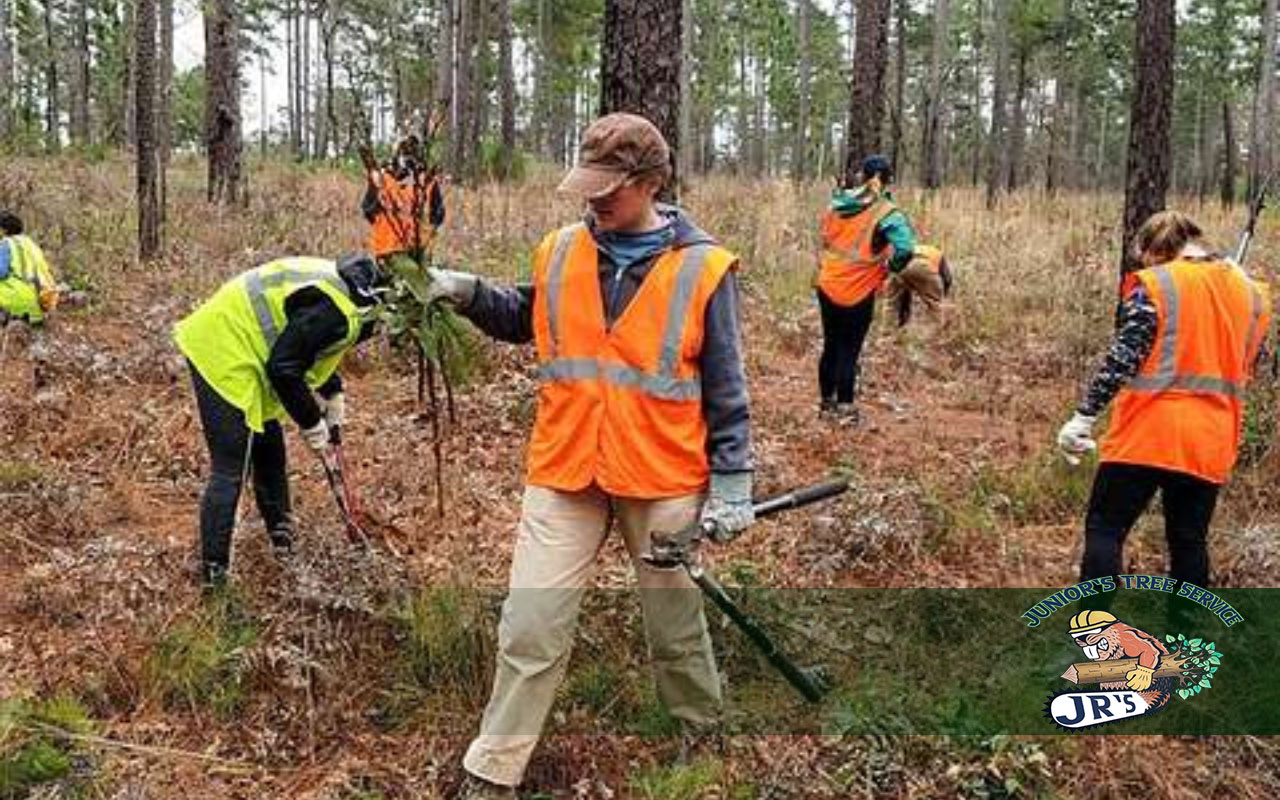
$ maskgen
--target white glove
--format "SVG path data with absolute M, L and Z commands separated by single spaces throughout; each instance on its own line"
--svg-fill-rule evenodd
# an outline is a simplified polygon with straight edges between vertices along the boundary
M 701 513 L 700 521 L 713 525 L 710 535 L 715 542 L 727 542 L 751 525 L 755 520 L 752 496 L 752 482 L 753 476 L 752 472 L 714 473 L 710 477 L 709 493 Z
M 428 275 L 431 281 L 428 291 L 428 303 L 439 301 L 447 302 L 457 306 L 468 306 L 474 298 L 479 279 L 474 275 L 463 272 L 433 268 L 428 268 Z
M 324 416 L 324 422 L 330 427 L 341 427 L 345 421 L 345 394 L 340 391 L 328 398 L 320 397 L 319 404 Z
M 324 419 L 323 419 L 314 426 L 301 431 L 302 437 L 308 446 L 315 452 L 322 454 L 326 452 L 330 446 L 330 437 L 329 428 Z
M 1084 415 L 1078 412 L 1059 430 L 1057 441 L 1058 446 L 1067 462 L 1074 466 L 1080 464 L 1081 456 L 1087 453 L 1096 450 L 1097 446 L 1092 434 L 1093 425 L 1096 421 L 1096 417 Z

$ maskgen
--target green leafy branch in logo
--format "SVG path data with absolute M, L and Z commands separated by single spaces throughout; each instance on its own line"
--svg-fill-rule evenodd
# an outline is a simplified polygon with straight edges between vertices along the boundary
M 1179 662 L 1182 668 L 1180 673 L 1177 693 L 1182 699 L 1186 699 L 1211 687 L 1211 680 L 1218 670 L 1222 656 L 1221 652 L 1216 650 L 1214 641 L 1204 644 L 1201 638 L 1188 639 L 1182 634 L 1178 634 L 1176 638 L 1172 635 L 1166 635 L 1166 641 L 1172 645 L 1168 657 Z

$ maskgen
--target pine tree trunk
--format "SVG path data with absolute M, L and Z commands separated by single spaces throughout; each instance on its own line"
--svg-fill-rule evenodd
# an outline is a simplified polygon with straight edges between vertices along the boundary
M 236 0 L 208 0 L 205 7 L 205 69 L 207 89 L 205 117 L 208 170 L 207 199 L 211 203 L 234 204 L 239 200 L 241 171 L 241 126 L 238 45 L 238 12 Z
M 74 0 L 74 45 L 71 49 L 71 65 L 73 74 L 69 82 L 71 88 L 70 125 L 70 136 L 73 146 L 85 147 L 90 144 L 89 101 L 90 84 L 89 61 L 89 43 L 88 0 Z M 0 77 L 0 82 L 9 84 Z M 0 24 L 0 31 L 5 29 Z
M 138 0 L 136 30 L 136 119 L 137 139 L 136 158 L 138 218 L 138 245 L 139 259 L 144 262 L 152 260 L 160 254 L 160 217 L 158 175 L 158 158 L 156 136 L 156 25 L 157 17 L 156 0 Z
M 294 4 L 292 0 L 287 0 L 284 6 L 284 19 L 287 109 L 289 146 L 295 158 L 299 149 L 298 138 L 298 130 L 296 110 L 296 68 L 294 27 Z
M 444 114 L 444 122 L 442 129 L 449 143 L 452 144 L 455 118 L 453 102 L 454 94 L 454 33 L 455 29 L 454 12 L 454 0 L 440 0 L 438 16 L 438 26 L 439 45 L 436 67 L 437 71 L 435 104 L 440 113 Z
M 1264 0 L 1262 27 L 1262 43 L 1256 94 L 1253 105 L 1253 119 L 1249 157 L 1249 168 L 1248 197 L 1255 197 L 1262 183 L 1272 174 L 1275 141 L 1276 111 L 1276 88 L 1277 0 Z
M 737 22 L 736 31 L 738 39 L 738 88 L 736 108 L 736 128 L 738 173 L 743 176 L 747 173 L 750 161 L 749 142 L 750 142 L 749 117 L 747 104 L 749 97 L 749 82 L 747 70 L 748 29 L 747 24 L 748 12 L 746 0 L 737 0 Z
M 1130 246 L 1139 227 L 1152 214 L 1164 209 L 1169 182 L 1171 155 L 1170 135 L 1173 95 L 1173 62 L 1175 39 L 1175 0 L 1138 0 L 1137 31 L 1134 61 L 1134 88 L 1130 112 L 1130 134 L 1126 175 L 1126 191 L 1121 269 L 1126 271 L 1134 266 Z
M 1029 56 L 1024 48 L 1020 48 L 1016 67 L 1015 90 L 1012 125 L 1009 138 L 1009 164 L 1007 172 L 1007 188 L 1010 193 L 1015 192 L 1020 187 L 1026 139 L 1026 118 L 1027 64 Z
M 949 0 L 934 0 L 933 13 L 933 26 L 929 70 L 924 107 L 921 160 L 925 186 L 930 189 L 938 189 L 943 181 L 941 165 L 944 136 L 942 126 L 944 98 L 944 65 L 949 53 Z
M 975 188 L 979 185 L 983 159 L 982 76 L 983 48 L 984 0 L 977 0 L 976 5 L 974 39 L 972 95 L 970 101 L 972 147 L 971 151 L 970 176 L 971 183 Z
M 158 180 L 158 192 L 160 215 L 160 226 L 162 241 L 167 222 L 167 173 L 171 159 L 172 145 L 172 94 L 174 78 L 174 15 L 173 0 L 158 0 L 160 39 L 160 49 L 157 70 L 158 87 L 157 134 L 159 175 Z
M 511 0 L 498 0 L 499 22 L 501 122 L 501 157 L 500 176 L 502 180 L 506 181 L 512 178 L 516 144 L 516 95 L 514 73 L 512 41 L 514 37 L 511 12 Z
M 60 134 L 59 82 L 58 68 L 59 49 L 55 40 L 55 24 L 53 16 L 53 8 L 54 0 L 45 0 L 44 5 L 45 74 L 46 150 L 51 153 L 60 150 L 61 143 Z
M 10 24 L 10 0 L 0 0 L 0 84 L 7 88 L 0 95 L 0 137 L 8 138 L 13 130 L 13 116 L 12 89 L 15 85 L 13 49 L 8 31 Z
M 1236 175 L 1238 167 L 1238 158 L 1233 115 L 1230 100 L 1224 99 L 1221 106 L 1222 116 L 1223 142 L 1223 169 L 1220 186 L 1220 200 L 1223 205 L 1229 207 L 1234 204 L 1236 192 Z
M 853 64 L 851 97 L 848 121 L 849 138 L 846 144 L 844 180 L 848 185 L 855 181 L 863 158 L 881 150 L 884 109 L 884 80 L 887 61 L 888 31 L 890 0 L 859 0 L 857 8 L 856 31 L 856 53 Z
M 489 108 L 489 85 L 490 75 L 488 67 L 490 54 L 489 17 L 489 0 L 476 0 L 473 19 L 473 40 L 472 72 L 470 80 L 471 94 L 469 101 L 470 117 L 467 135 L 469 172 L 474 179 L 484 172 L 486 166 L 483 162 L 483 141 L 488 132 Z
M 309 10 L 304 3 L 300 16 L 301 33 L 300 72 L 300 118 L 302 130 L 302 156 L 309 159 L 314 141 L 314 125 L 311 110 L 312 101 L 311 62 L 311 22 Z
M 467 132 L 471 124 L 471 86 L 473 59 L 474 29 L 472 7 L 475 0 L 456 0 L 457 10 L 455 40 L 457 56 L 454 68 L 454 123 L 451 130 L 452 168 L 455 175 L 465 175 L 469 173 Z
M 1009 66 L 1009 7 L 1011 0 L 994 0 L 995 22 L 995 58 L 992 81 L 992 116 L 990 134 L 988 138 L 986 207 L 990 210 L 994 208 L 1001 192 L 1007 187 L 1009 167 L 1007 89 Z
M 894 106 L 891 122 L 891 138 L 890 159 L 895 175 L 901 176 L 903 167 L 901 156 L 906 89 L 906 18 L 909 0 L 896 0 L 895 59 L 895 77 Z
M 809 142 L 809 134 L 811 110 L 811 27 L 810 0 L 798 0 L 799 95 L 799 112 L 796 126 L 792 160 L 792 175 L 795 180 L 802 181 L 808 176 Z
M 695 29 L 695 22 L 692 0 L 682 0 L 681 18 L 680 71 L 680 82 L 679 133 L 676 151 L 679 155 L 680 161 L 676 170 L 686 182 L 692 174 L 697 149 L 693 131 L 693 96 L 691 88 L 693 67 L 693 48 Z M 677 190 L 683 187 L 677 186 Z
M 671 148 L 673 173 L 679 161 L 680 59 L 682 35 L 682 0 L 606 0 L 602 54 L 600 114 L 624 111 L 639 114 L 651 120 L 662 133 Z M 674 175 L 671 183 L 663 192 L 664 199 L 673 199 L 672 187 L 679 184 L 680 175 Z

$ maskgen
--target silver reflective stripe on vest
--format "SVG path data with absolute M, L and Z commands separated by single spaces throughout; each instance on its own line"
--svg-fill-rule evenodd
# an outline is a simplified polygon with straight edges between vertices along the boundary
M 566 259 L 567 243 L 576 232 L 575 228 L 562 231 L 552 258 L 548 297 L 549 324 L 552 334 L 552 347 L 549 361 L 538 368 L 538 379 L 544 382 L 561 382 L 602 379 L 616 386 L 634 389 L 657 398 L 676 401 L 694 401 L 701 396 L 700 380 L 676 378 L 680 349 L 695 291 L 712 247 L 705 245 L 691 246 L 685 251 L 669 302 L 661 341 L 657 373 L 649 373 L 627 365 L 600 362 L 590 359 L 561 359 L 555 357 L 556 331 L 563 270 Z
M 547 287 L 547 303 L 550 338 L 549 347 L 553 358 L 558 348 L 559 340 L 558 326 L 560 302 L 563 290 L 563 275 L 570 246 L 584 225 L 576 224 L 565 228 L 560 231 L 554 246 L 548 268 Z
M 658 369 L 659 375 L 674 376 L 680 347 L 686 327 L 689 309 L 707 257 L 710 251 L 710 245 L 693 245 L 686 250 L 669 303 L 661 347 Z
M 1127 387 L 1133 390 L 1153 392 L 1175 390 L 1240 397 L 1244 388 L 1239 384 L 1220 377 L 1190 374 L 1178 374 L 1176 367 L 1176 358 L 1180 303 L 1180 297 L 1171 273 L 1167 268 L 1158 267 L 1152 270 L 1165 299 L 1165 327 L 1160 339 L 1156 344 L 1159 353 L 1157 367 L 1152 373 L 1135 377 Z M 1254 314 L 1250 330 L 1256 330 L 1261 312 L 1261 300 L 1254 288 Z M 1252 341 L 1254 335 L 1251 331 L 1248 342 Z
M 344 281 L 338 275 L 320 271 L 307 271 L 292 269 L 284 269 L 264 276 L 257 270 L 249 271 L 244 278 L 244 284 L 253 310 L 269 349 L 273 347 L 279 335 L 266 294 L 266 290 L 288 283 L 296 283 L 301 284 L 319 281 L 327 283 L 349 298 L 349 293 Z
M 588 359 L 558 359 L 538 367 L 538 379 L 543 382 L 565 382 L 604 379 L 611 384 L 637 390 L 661 399 L 677 401 L 693 401 L 701 396 L 700 382 L 696 380 L 679 379 L 667 374 L 653 375 L 628 366 L 616 364 L 604 364 Z

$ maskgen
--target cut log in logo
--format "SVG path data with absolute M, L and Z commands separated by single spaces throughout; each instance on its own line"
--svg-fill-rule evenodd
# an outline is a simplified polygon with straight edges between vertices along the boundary
M 1071 620 L 1068 632 L 1088 660 L 1070 665 L 1061 677 L 1076 686 L 1097 684 L 1097 691 L 1065 691 L 1050 696 L 1045 703 L 1045 715 L 1064 730 L 1078 730 L 1154 713 L 1163 708 L 1175 693 L 1184 700 L 1209 688 L 1221 662 L 1221 654 L 1212 642 L 1204 644 L 1200 638 L 1188 639 L 1183 634 L 1165 636 L 1165 641 L 1122 621 L 1106 611 L 1088 610 L 1076 614 Z

